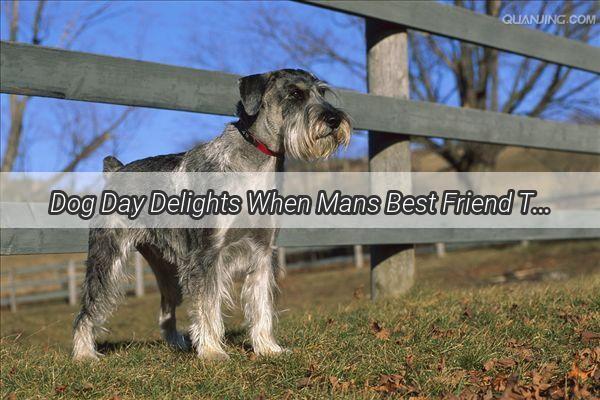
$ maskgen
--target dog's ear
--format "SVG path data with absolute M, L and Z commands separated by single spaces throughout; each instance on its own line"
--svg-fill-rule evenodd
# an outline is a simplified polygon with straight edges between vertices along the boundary
M 240 78 L 238 81 L 240 95 L 242 104 L 246 113 L 251 116 L 256 115 L 261 107 L 262 101 L 268 82 L 268 74 L 256 74 Z

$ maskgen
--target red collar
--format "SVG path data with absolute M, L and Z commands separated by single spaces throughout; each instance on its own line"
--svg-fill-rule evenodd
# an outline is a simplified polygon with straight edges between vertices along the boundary
M 269 156 L 279 158 L 283 157 L 285 153 L 275 152 L 270 149 L 247 130 L 242 128 L 238 128 L 239 131 L 243 138 L 263 153 Z

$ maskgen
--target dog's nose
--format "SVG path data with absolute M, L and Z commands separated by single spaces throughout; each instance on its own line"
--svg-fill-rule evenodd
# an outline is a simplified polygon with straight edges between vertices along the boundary
M 340 124 L 341 123 L 341 119 L 337 114 L 331 113 L 326 116 L 325 121 L 328 126 L 332 129 L 336 129 Z

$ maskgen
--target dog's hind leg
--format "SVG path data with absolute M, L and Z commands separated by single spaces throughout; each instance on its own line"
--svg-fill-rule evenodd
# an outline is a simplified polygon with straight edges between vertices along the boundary
M 159 325 L 162 337 L 171 345 L 182 350 L 189 350 L 190 344 L 181 333 L 176 330 L 176 307 L 182 303 L 182 293 L 177 274 L 177 267 L 163 258 L 156 247 L 149 245 L 139 245 L 137 248 L 147 261 L 156 276 L 161 295 L 161 306 L 159 318 Z
M 86 274 L 82 289 L 81 310 L 74 321 L 73 342 L 73 359 L 77 360 L 90 359 L 97 359 L 100 354 L 96 351 L 95 336 L 109 315 L 113 311 L 122 295 L 121 283 L 125 278 L 125 263 L 130 244 L 125 230 L 109 229 L 91 229 L 89 237 L 89 250 Z
M 276 286 L 273 267 L 272 250 L 269 248 L 265 249 L 256 249 L 251 259 L 251 266 L 242 288 L 242 299 L 244 303 L 244 311 L 245 317 L 250 326 L 250 335 L 254 351 L 257 355 L 270 355 L 280 353 L 285 351 L 282 347 L 277 344 L 273 332 L 274 320 L 275 316 L 273 302 L 273 292 Z

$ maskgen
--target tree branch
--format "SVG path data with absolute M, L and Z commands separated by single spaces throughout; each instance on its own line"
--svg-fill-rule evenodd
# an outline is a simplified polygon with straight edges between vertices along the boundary
M 79 150 L 69 162 L 62 168 L 61 172 L 70 172 L 74 171 L 81 161 L 87 158 L 92 154 L 113 135 L 113 132 L 125 121 L 130 113 L 135 109 L 131 107 L 127 107 L 121 114 L 111 125 L 95 136 Z
M 33 29 L 32 40 L 31 39 L 32 44 L 37 45 L 41 44 L 41 39 L 39 35 L 41 22 L 43 14 L 44 7 L 46 3 L 46 0 L 39 0 L 37 4 L 33 25 Z

